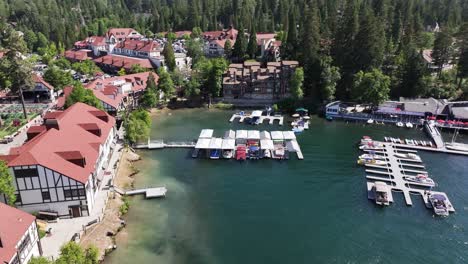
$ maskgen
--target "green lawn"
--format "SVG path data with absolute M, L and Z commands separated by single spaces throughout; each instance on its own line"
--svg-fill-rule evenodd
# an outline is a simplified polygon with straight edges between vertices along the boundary
M 12 113 L 4 114 L 6 113 L 1 113 L 0 115 L 2 119 L 2 124 L 0 127 L 0 139 L 4 138 L 6 136 L 10 135 L 14 133 L 28 122 L 24 118 L 23 113 Z M 35 113 L 31 113 L 29 114 L 28 115 L 28 120 L 30 120 L 34 118 L 39 114 Z M 18 126 L 14 126 L 14 120 L 19 120 L 20 124 Z

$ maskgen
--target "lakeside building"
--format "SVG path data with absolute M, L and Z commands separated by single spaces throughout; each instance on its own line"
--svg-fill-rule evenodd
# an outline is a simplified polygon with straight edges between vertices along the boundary
M 105 110 L 111 115 L 115 116 L 119 111 L 124 109 L 130 105 L 136 105 L 139 97 L 143 94 L 144 90 L 146 90 L 147 84 L 150 74 L 153 75 L 156 84 L 158 83 L 159 77 L 155 72 L 145 72 L 141 73 L 106 78 L 103 76 L 87 84 L 84 88 L 92 90 L 95 96 L 102 102 L 104 110 Z M 164 96 L 161 92 L 159 100 Z
M 421 52 L 421 55 L 428 70 L 432 72 L 437 72 L 439 68 L 434 64 L 434 60 L 432 56 L 433 50 L 431 49 L 426 49 Z M 450 70 L 454 68 L 454 64 L 451 60 L 450 62 L 443 65 L 442 70 L 443 71 L 445 71 Z
M 38 229 L 35 218 L 33 215 L 27 213 L 2 203 L 0 203 L 0 263 L 5 264 L 27 264 L 32 257 L 38 257 L 42 255 L 42 249 L 39 237 Z
M 33 126 L 28 129 L 27 134 L 28 141 L 21 146 L 10 149 L 9 155 L 0 156 L 2 160 L 6 161 L 14 180 L 17 198 L 16 205 L 20 209 L 30 213 L 42 211 L 64 218 L 87 216 L 94 206 L 96 195 L 112 150 L 112 144 L 115 134 L 115 118 L 103 111 L 82 103 L 77 103 L 63 111 L 48 112 L 44 117 L 44 123 L 39 126 Z M 4 195 L 0 200 L 5 202 Z
M 242 64 L 231 64 L 223 77 L 223 99 L 229 102 L 234 103 L 239 101 L 252 100 L 261 100 L 267 103 L 282 99 L 290 96 L 289 85 L 290 78 L 299 64 L 297 61 L 283 61 L 279 62 L 268 62 L 265 68 L 261 66 L 260 62 L 245 62 Z
M 84 40 L 75 42 L 74 49 L 65 51 L 65 58 L 73 62 L 82 61 L 91 59 L 106 72 L 115 73 L 123 68 L 128 71 L 135 65 L 139 65 L 148 70 L 153 70 L 159 67 L 165 67 L 166 63 L 162 52 L 168 40 L 163 39 L 152 39 L 146 38 L 135 30 L 131 28 L 112 28 L 103 36 L 93 36 L 89 37 Z M 191 68 L 191 58 L 187 56 L 185 48 L 181 48 L 181 42 L 173 43 L 176 65 L 179 70 L 185 71 Z
M 56 96 L 54 91 L 54 87 L 43 79 L 40 75 L 33 73 L 32 76 L 33 82 L 33 86 L 29 87 L 23 89 L 23 95 L 25 102 L 30 103 L 44 103 L 55 102 Z M 5 90 L 0 93 L 0 103 L 11 103 L 20 99 L 17 93 L 13 93 L 9 90 Z
M 205 56 L 212 57 L 221 57 L 225 55 L 224 53 L 225 43 L 229 40 L 231 43 L 231 47 L 234 47 L 238 34 L 238 30 L 237 30 L 232 27 L 223 30 L 215 31 L 211 31 L 203 32 L 202 35 L 204 42 L 204 52 Z M 276 33 L 257 33 L 256 36 L 258 49 L 260 57 L 268 59 L 270 61 L 280 61 L 280 51 L 281 41 L 276 40 Z M 248 34 L 246 34 L 246 38 L 248 38 Z

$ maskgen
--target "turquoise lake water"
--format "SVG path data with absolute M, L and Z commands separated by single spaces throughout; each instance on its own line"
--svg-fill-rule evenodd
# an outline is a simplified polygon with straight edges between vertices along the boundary
M 271 264 L 302 263 L 468 263 L 468 157 L 423 152 L 419 152 L 430 175 L 439 185 L 436 189 L 447 193 L 457 212 L 446 218 L 434 217 L 431 210 L 426 209 L 420 197 L 413 195 L 413 207 L 406 206 L 402 194 L 394 193 L 395 202 L 389 208 L 380 208 L 367 198 L 364 168 L 355 165 L 359 152 L 355 144 L 364 134 L 380 140 L 387 136 L 426 139 L 424 133 L 417 129 L 408 130 L 391 126 L 372 126 L 342 122 L 329 122 L 313 116 L 309 130 L 298 136 L 305 160 L 297 160 L 293 154 L 290 160 L 281 162 L 270 160 L 247 161 L 192 159 L 189 149 L 173 149 L 141 151 L 143 161 L 137 164 L 141 171 L 135 182 L 136 187 L 165 185 L 169 190 L 166 198 L 159 200 L 145 200 L 139 197 L 132 198 L 132 205 L 127 217 L 129 240 L 109 256 L 106 263 L 231 264 L 267 263 Z M 153 121 L 152 138 L 179 141 L 196 139 L 203 128 L 215 129 L 215 136 L 222 136 L 227 129 L 254 129 L 253 127 L 228 121 L 232 112 L 215 110 L 190 109 L 165 112 L 156 115 Z M 263 125 L 255 129 L 289 130 L 290 126 L 283 127 Z M 465 140 L 468 135 L 462 135 L 459 140 Z M 450 134 L 444 134 L 446 140 L 450 139 Z

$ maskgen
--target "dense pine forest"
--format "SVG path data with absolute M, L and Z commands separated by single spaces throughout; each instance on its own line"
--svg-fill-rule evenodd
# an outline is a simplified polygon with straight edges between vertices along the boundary
M 389 95 L 395 98 L 399 96 L 429 96 L 458 99 L 465 97 L 468 73 L 468 25 L 468 0 L 0 0 L 0 16 L 24 33 L 25 39 L 31 49 L 45 37 L 59 46 L 70 47 L 76 41 L 90 35 L 101 35 L 110 27 L 132 27 L 147 35 L 165 31 L 190 30 L 198 26 L 202 31 L 222 29 L 231 26 L 257 32 L 276 32 L 282 43 L 282 57 L 286 59 L 298 59 L 304 68 L 304 95 L 327 100 L 337 98 L 380 102 Z M 421 55 L 424 49 L 434 49 L 432 55 L 437 72 L 428 72 Z M 443 72 L 441 68 L 450 63 L 459 67 Z

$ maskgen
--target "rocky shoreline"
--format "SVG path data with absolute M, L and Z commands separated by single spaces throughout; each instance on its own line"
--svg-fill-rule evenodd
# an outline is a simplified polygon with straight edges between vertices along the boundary
M 104 262 L 105 256 L 117 248 L 117 240 L 121 241 L 125 241 L 127 237 L 127 233 L 125 229 L 125 221 L 124 216 L 128 208 L 128 200 L 124 197 L 116 192 L 112 192 L 109 197 L 103 216 L 100 222 L 88 229 L 79 242 L 84 249 L 92 245 L 96 246 L 99 251 L 99 259 Z M 134 178 L 138 173 L 138 171 L 133 164 L 141 159 L 139 155 L 131 148 L 124 148 L 119 163 L 113 183 L 117 187 L 123 190 L 127 190 L 133 188 Z

